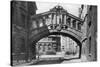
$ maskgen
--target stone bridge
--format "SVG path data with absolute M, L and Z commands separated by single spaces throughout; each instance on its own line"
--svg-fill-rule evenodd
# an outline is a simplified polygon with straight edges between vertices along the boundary
M 68 11 L 62 8 L 64 7 L 62 7 L 58 5 L 59 6 L 56 6 L 48 11 L 43 13 L 37 14 L 33 16 L 32 17 L 30 30 L 29 35 L 29 39 L 31 47 L 32 48 L 33 48 L 32 46 L 36 44 L 39 40 L 50 35 L 53 35 L 54 34 L 67 36 L 74 40 L 80 47 L 80 57 L 81 55 L 81 49 L 82 45 L 81 40 L 82 42 L 82 37 L 81 26 L 83 22 L 83 20 L 78 17 L 75 16 L 67 12 Z

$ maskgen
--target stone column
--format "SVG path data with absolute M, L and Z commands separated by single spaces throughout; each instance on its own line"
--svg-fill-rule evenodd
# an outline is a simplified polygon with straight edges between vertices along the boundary
M 66 15 L 64 15 L 64 23 L 66 26 Z
M 53 25 L 53 12 L 51 15 L 51 22 Z
M 70 23 L 70 27 L 74 28 L 73 27 L 73 19 L 71 17 Z
M 76 21 L 76 30 L 78 30 L 78 21 Z
M 57 24 L 59 24 L 59 16 L 57 16 Z
M 66 18 L 66 23 L 68 27 L 68 16 L 66 15 L 65 14 Z
M 53 13 L 53 24 L 55 24 L 55 15 Z
M 55 21 L 57 25 L 57 13 L 55 16 Z

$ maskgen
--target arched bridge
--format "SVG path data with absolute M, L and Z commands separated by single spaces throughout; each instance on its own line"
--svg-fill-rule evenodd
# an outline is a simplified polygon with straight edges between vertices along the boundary
M 81 53 L 82 43 L 81 44 L 82 37 L 81 26 L 83 22 L 83 20 L 78 17 L 75 16 L 67 12 L 68 11 L 62 8 L 64 7 L 62 7 L 58 5 L 59 6 L 56 6 L 48 11 L 43 13 L 37 14 L 33 16 L 32 15 L 32 19 L 30 25 L 29 38 L 30 48 L 34 50 L 31 50 L 33 53 L 35 49 L 33 49 L 38 41 L 43 38 L 50 35 L 54 34 L 57 35 L 55 34 L 60 35 L 64 35 L 69 37 L 74 40 L 77 44 L 78 46 L 79 44 L 80 49 L 79 54 L 79 58 L 81 57 Z M 34 52 L 33 55 L 35 55 Z
M 68 11 L 62 8 L 64 7 L 62 7 L 58 5 L 59 6 L 56 6 L 48 11 L 43 13 L 37 14 L 32 17 L 30 32 L 30 36 L 29 38 L 31 42 L 36 42 L 42 38 L 49 35 L 53 33 L 58 33 L 56 34 L 64 33 L 68 35 L 66 36 L 68 36 L 76 41 L 78 41 L 81 45 L 82 36 L 81 27 L 83 20 L 78 17 L 75 16 L 67 12 Z

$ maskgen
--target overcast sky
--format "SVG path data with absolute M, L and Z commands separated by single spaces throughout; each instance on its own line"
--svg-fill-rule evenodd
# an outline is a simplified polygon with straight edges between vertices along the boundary
M 60 5 L 70 13 L 76 16 L 80 15 L 79 14 L 79 10 L 80 4 L 74 4 L 62 3 L 49 2 L 36 2 L 37 8 L 37 13 L 36 11 L 37 14 L 40 13 L 48 11 L 55 6 L 59 4 Z

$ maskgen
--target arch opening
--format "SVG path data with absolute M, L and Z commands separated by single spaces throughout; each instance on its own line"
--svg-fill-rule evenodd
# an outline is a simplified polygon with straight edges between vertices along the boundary
M 36 58 L 38 58 L 39 59 L 41 55 L 43 59 L 43 55 L 46 55 L 44 56 L 49 55 L 53 55 L 51 56 L 55 55 L 56 58 L 59 53 L 59 58 L 60 57 L 62 57 L 64 59 L 80 58 L 81 56 L 81 46 L 82 46 L 80 41 L 76 38 L 75 37 L 70 35 L 71 34 L 67 34 L 62 32 L 53 32 L 42 36 L 36 41 L 35 42 L 35 46 L 34 44 L 36 53 Z M 66 42 L 64 45 L 63 42 L 63 41 L 67 42 L 69 41 L 63 40 L 63 38 L 67 39 L 66 38 L 70 40 L 71 42 L 72 40 L 71 44 L 72 42 L 71 46 L 73 47 L 69 47 L 69 49 L 67 46 L 65 50 L 64 47 L 69 45 L 69 44 L 68 42 L 66 46 Z M 56 41 L 50 41 L 50 37 L 52 40 L 52 37 L 55 38 Z M 48 38 L 49 36 L 49 40 L 46 42 L 45 43 L 46 40 L 43 41 L 43 39 Z M 69 58 L 68 58 L 68 54 L 69 56 L 74 55 L 76 56 L 73 56 Z M 72 46 L 73 42 L 75 44 Z M 60 56 L 61 55 L 63 54 L 63 56 Z M 51 48 L 52 45 L 53 48 Z M 71 51 L 72 49 L 72 53 Z M 77 56 L 75 55 L 77 54 Z

